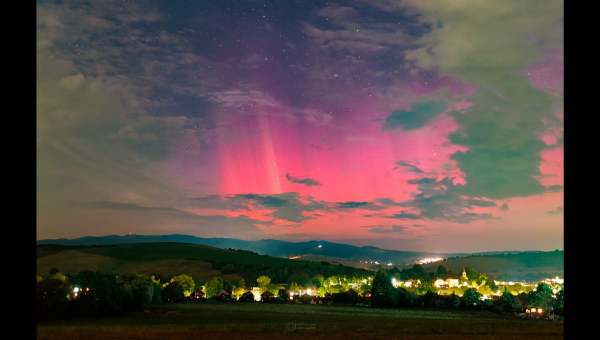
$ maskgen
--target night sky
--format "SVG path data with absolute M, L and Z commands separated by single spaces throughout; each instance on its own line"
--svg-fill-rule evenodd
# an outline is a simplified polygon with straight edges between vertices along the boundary
M 564 85 L 563 1 L 389 1 L 117 1 L 38 1 L 36 27 L 36 133 L 37 239 L 134 234 L 155 235 L 174 234 L 254 240 L 271 238 L 289 241 L 323 240 L 391 249 L 438 252 L 564 249 Z

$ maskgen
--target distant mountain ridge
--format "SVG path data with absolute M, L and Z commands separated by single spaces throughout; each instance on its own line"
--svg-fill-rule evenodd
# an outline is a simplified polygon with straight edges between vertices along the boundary
M 73 239 L 62 238 L 38 240 L 35 244 L 58 244 L 75 246 L 84 245 L 105 245 L 135 243 L 166 242 L 178 242 L 204 245 L 219 248 L 228 248 L 249 250 L 260 254 L 287 258 L 305 255 L 316 255 L 339 258 L 355 261 L 377 261 L 381 264 L 393 263 L 394 265 L 411 264 L 418 258 L 437 257 L 462 257 L 475 254 L 508 253 L 504 252 L 460 253 L 431 253 L 382 249 L 372 246 L 366 246 L 362 247 L 325 241 L 290 242 L 271 239 L 249 241 L 231 238 L 202 238 L 189 235 L 173 234 L 171 235 L 111 235 L 98 237 L 89 236 Z
M 409 259 L 431 257 L 464 256 L 469 254 L 440 254 L 382 249 L 371 246 L 361 247 L 324 241 L 291 242 L 269 239 L 251 241 L 229 238 L 203 238 L 187 235 L 173 234 L 171 235 L 112 235 L 99 237 L 89 236 L 73 239 L 62 238 L 58 239 L 46 239 L 37 241 L 36 244 L 59 244 L 75 246 L 82 245 L 104 245 L 134 243 L 165 242 L 179 242 L 205 245 L 220 248 L 244 249 L 267 255 L 287 258 L 304 255 L 317 255 L 340 258 L 356 261 L 377 261 L 381 263 L 388 263 L 401 264 Z

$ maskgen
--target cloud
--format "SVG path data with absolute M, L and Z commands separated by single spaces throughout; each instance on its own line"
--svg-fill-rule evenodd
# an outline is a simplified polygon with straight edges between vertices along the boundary
M 425 68 L 438 67 L 441 73 L 458 76 L 465 81 L 478 85 L 485 84 L 495 84 L 507 89 L 518 75 L 515 71 L 522 71 L 532 62 L 542 59 L 548 48 L 562 46 L 564 38 L 563 27 L 563 2 L 559 0 L 544 2 L 544 7 L 541 11 L 538 3 L 513 0 L 500 3 L 465 0 L 448 2 L 443 0 L 429 1 L 407 0 L 403 4 L 421 13 L 419 21 L 430 23 L 430 30 L 419 39 L 420 47 L 408 52 L 407 57 L 417 59 L 419 64 Z
M 82 210 L 83 206 L 73 207 L 72 201 L 95 202 L 96 207 L 111 208 L 126 220 L 138 213 L 162 212 L 176 214 L 173 210 L 153 210 L 147 207 L 167 206 L 178 207 L 180 202 L 188 199 L 190 193 L 172 178 L 167 162 L 182 148 L 199 149 L 204 145 L 206 132 L 210 127 L 207 120 L 189 114 L 185 110 L 165 113 L 163 106 L 172 108 L 178 102 L 175 98 L 182 95 L 197 96 L 198 89 L 216 90 L 200 80 L 204 71 L 200 64 L 210 67 L 210 62 L 203 57 L 192 53 L 194 48 L 184 42 L 189 32 L 175 31 L 167 32 L 154 29 L 168 18 L 154 8 L 125 2 L 95 2 L 63 1 L 59 3 L 37 2 L 36 111 L 37 211 L 40 230 L 62 234 L 58 215 L 70 216 L 69 209 Z M 132 206 L 110 206 L 108 202 L 126 202 Z
M 355 202 L 351 201 L 349 202 L 337 202 L 336 204 L 338 209 L 354 209 L 373 210 L 375 211 L 379 210 L 383 210 L 386 208 L 381 206 L 373 204 L 374 203 L 368 202 Z
M 73 210 L 71 215 L 81 221 L 94 226 L 98 229 L 110 233 L 113 228 L 118 230 L 111 233 L 121 234 L 124 228 L 129 231 L 137 231 L 147 234 L 158 233 L 180 233 L 194 235 L 200 231 L 203 237 L 222 237 L 234 234 L 246 238 L 254 238 L 264 234 L 257 226 L 269 226 L 272 222 L 253 219 L 245 215 L 229 216 L 215 214 L 205 215 L 199 215 L 175 208 L 169 207 L 157 207 L 145 206 L 135 203 L 127 203 L 111 201 L 89 201 L 85 202 L 72 202 L 73 207 L 79 207 L 94 210 L 83 213 L 79 210 Z M 108 215 L 104 210 L 111 210 Z M 115 221 L 113 226 L 110 222 Z M 115 216 L 119 217 L 113 220 Z
M 452 179 L 446 177 L 438 181 L 436 178 L 428 177 L 408 181 L 409 184 L 416 184 L 418 193 L 413 195 L 413 198 L 406 201 L 395 203 L 395 205 L 420 211 L 419 214 L 411 213 L 404 211 L 386 216 L 386 218 L 403 219 L 425 219 L 446 221 L 466 224 L 476 220 L 487 219 L 493 218 L 493 215 L 489 213 L 475 213 L 466 211 L 472 209 L 472 206 L 483 207 L 488 207 L 497 206 L 494 202 L 482 200 L 481 198 L 471 198 L 467 197 L 462 193 L 463 185 L 453 183 Z
M 491 201 L 487 201 L 480 199 L 466 199 L 465 202 L 467 207 L 470 207 L 472 205 L 480 207 L 490 207 L 497 206 L 497 204 Z
M 406 227 L 398 225 L 392 225 L 391 227 L 387 227 L 382 225 L 375 225 L 373 226 L 363 226 L 363 228 L 369 228 L 369 232 L 372 233 L 402 233 L 406 231 L 407 229 Z
M 547 93 L 532 87 L 525 70 L 532 63 L 544 59 L 547 54 L 563 50 L 563 2 L 558 0 L 545 2 L 542 11 L 536 2 L 507 1 L 502 4 L 469 0 L 455 1 L 420 1 L 408 0 L 402 4 L 420 13 L 419 22 L 430 24 L 430 30 L 421 36 L 418 48 L 407 51 L 406 58 L 414 60 L 423 68 L 433 69 L 479 88 L 466 99 L 473 104 L 462 112 L 453 112 L 449 114 L 460 127 L 448 136 L 451 143 L 465 147 L 467 151 L 457 151 L 451 158 L 465 174 L 466 185 L 462 190 L 465 195 L 495 199 L 501 199 L 518 196 L 523 197 L 544 193 L 546 189 L 538 181 L 541 152 L 549 147 L 538 138 L 549 128 L 562 128 L 562 122 L 554 115 L 556 103 L 562 102 L 562 98 L 553 98 Z M 399 127 L 404 119 L 413 118 L 404 114 L 391 114 L 387 128 Z
M 419 215 L 420 214 L 409 213 L 402 211 L 400 212 L 389 216 L 385 216 L 383 217 L 398 219 L 423 219 L 423 216 Z
M 395 164 L 409 168 L 408 172 L 420 173 L 424 173 L 424 171 L 415 166 L 403 161 L 399 161 L 394 163 Z
M 458 131 L 447 136 L 452 143 L 468 147 L 466 151 L 458 151 L 451 156 L 451 160 L 455 160 L 460 170 L 464 172 L 466 183 L 464 193 L 469 196 L 487 197 L 493 199 L 501 199 L 518 196 L 523 197 L 543 193 L 547 189 L 540 184 L 537 177 L 541 175 L 539 168 L 542 161 L 541 153 L 547 146 L 531 131 L 540 131 L 543 127 L 541 118 L 552 111 L 549 103 L 541 98 L 548 95 L 531 88 L 522 88 L 522 95 L 530 98 L 532 102 L 507 101 L 488 91 L 478 90 L 471 97 L 474 103 L 465 113 L 451 112 L 450 114 L 461 127 Z
M 130 203 L 125 203 L 106 201 L 96 201 L 92 202 L 73 202 L 72 204 L 95 209 L 107 209 L 111 210 L 134 211 L 180 211 L 172 208 L 158 207 L 145 207 L 138 204 Z
M 319 211 L 330 211 L 329 207 L 326 203 L 313 200 L 310 196 L 301 196 L 297 193 L 291 192 L 289 193 L 269 195 L 259 194 L 240 194 L 224 196 L 215 195 L 193 198 L 193 205 L 198 208 L 209 209 L 220 209 L 234 211 L 249 211 L 266 209 L 274 211 L 264 216 L 298 223 L 315 218 L 307 213 Z
M 398 128 L 405 130 L 414 130 L 422 127 L 429 121 L 444 111 L 445 107 L 445 103 L 442 101 L 437 101 L 433 102 L 430 102 L 413 105 L 410 111 L 393 111 L 390 116 L 387 117 L 382 127 L 382 131 L 391 130 Z
M 548 190 L 552 192 L 558 192 L 562 191 L 564 187 L 561 185 L 552 185 L 548 187 Z
M 307 186 L 316 186 L 316 185 L 320 186 L 323 185 L 319 182 L 315 180 L 310 178 L 306 178 L 302 179 L 298 177 L 293 177 L 288 174 L 290 173 L 286 173 L 286 176 L 285 176 L 287 180 L 293 183 L 297 183 L 306 185 Z
M 555 211 L 551 211 L 553 210 L 547 212 L 548 215 L 563 215 L 564 213 L 564 208 L 560 207 L 557 207 Z

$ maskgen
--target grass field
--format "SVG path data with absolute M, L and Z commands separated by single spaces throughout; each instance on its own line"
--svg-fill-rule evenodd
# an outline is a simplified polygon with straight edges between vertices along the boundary
M 254 303 L 181 303 L 177 304 L 167 304 L 150 309 L 151 313 L 132 313 L 123 316 L 38 322 L 37 327 L 37 339 L 252 339 L 366 339 L 564 339 L 564 323 L 514 319 L 483 311 L 411 310 L 363 308 L 348 306 L 329 306 L 288 304 L 282 305 Z M 165 313 L 175 310 L 179 313 Z

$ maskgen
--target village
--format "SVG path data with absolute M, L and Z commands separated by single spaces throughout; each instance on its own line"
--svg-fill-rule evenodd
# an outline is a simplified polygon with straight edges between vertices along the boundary
M 558 292 L 564 288 L 564 280 L 558 277 L 545 279 L 538 282 L 517 282 L 492 280 L 494 283 L 472 281 L 468 280 L 466 272 L 464 268 L 459 278 L 436 279 L 433 283 L 434 288 L 423 294 L 419 294 L 422 283 L 420 279 L 411 279 L 403 281 L 392 278 L 391 282 L 394 289 L 403 288 L 408 294 L 412 295 L 415 302 L 425 294 L 438 295 L 438 299 L 434 303 L 438 307 L 446 302 L 452 305 L 452 299 L 465 300 L 464 291 L 473 289 L 478 292 L 476 296 L 480 301 L 480 306 L 498 306 L 504 303 L 501 299 L 506 292 L 515 297 L 512 309 L 513 314 L 518 317 L 539 319 L 542 315 L 547 319 L 559 319 L 552 313 L 545 313 L 553 311 L 553 306 L 535 306 L 525 307 L 530 292 L 535 292 L 539 284 L 544 284 L 552 290 L 552 296 L 555 300 Z M 239 288 L 232 291 L 222 288 L 215 294 L 207 299 L 205 292 L 205 286 L 199 287 L 189 294 L 188 301 L 228 301 L 274 303 L 296 303 L 316 305 L 330 305 L 335 304 L 365 306 L 370 306 L 371 291 L 373 276 L 359 282 L 346 282 L 348 290 L 334 293 L 326 292 L 315 285 L 307 286 L 292 284 L 277 284 L 280 290 L 274 294 L 264 286 Z M 328 285 L 334 285 L 339 282 L 330 281 Z M 490 286 L 498 288 L 493 291 Z

